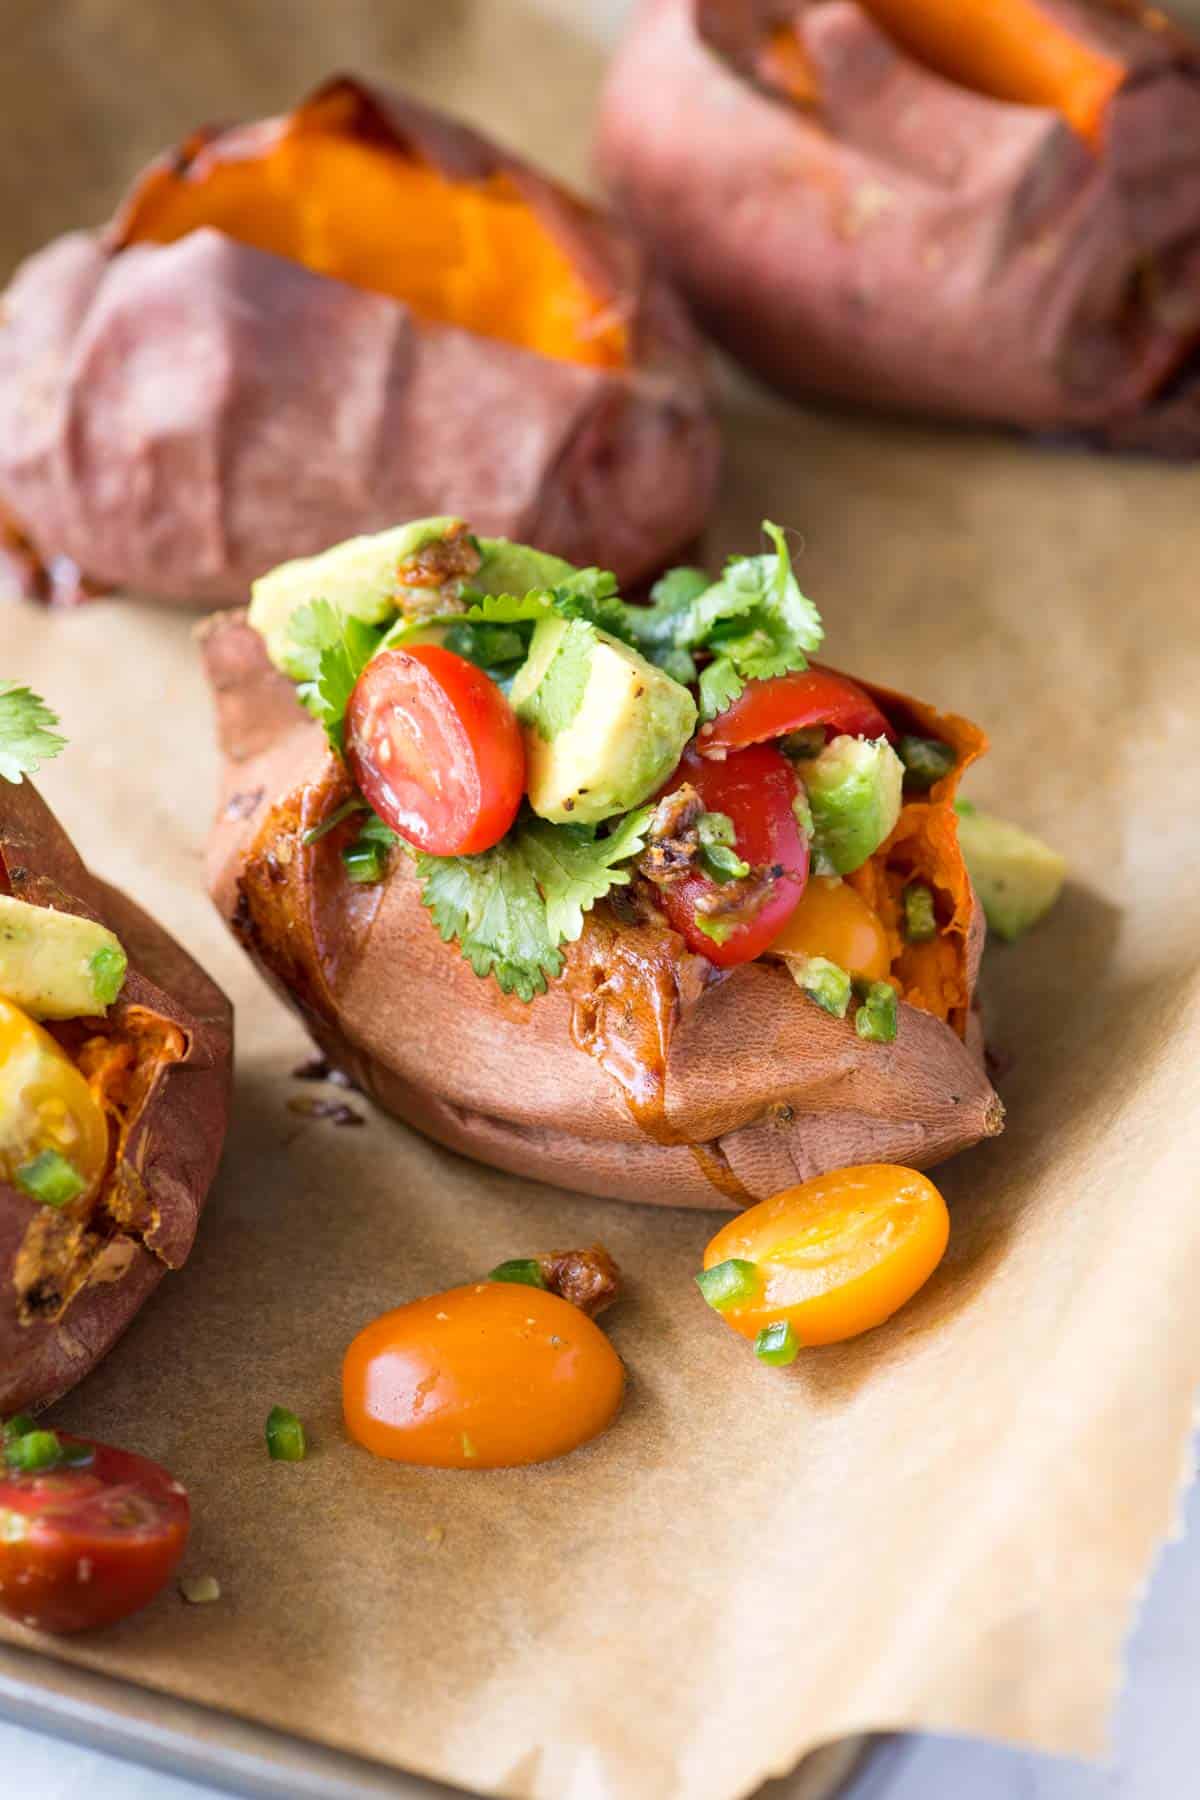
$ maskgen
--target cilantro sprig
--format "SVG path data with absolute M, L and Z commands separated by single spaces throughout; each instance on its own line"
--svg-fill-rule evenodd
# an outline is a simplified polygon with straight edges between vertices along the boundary
M 363 622 L 323 599 L 316 599 L 297 609 L 290 620 L 291 665 L 299 676 L 298 696 L 310 714 L 322 724 L 333 748 L 341 755 L 345 712 L 358 677 L 379 646 L 384 634 L 380 628 Z
M 477 855 L 445 858 L 422 854 L 416 859 L 423 900 L 443 941 L 456 941 L 478 977 L 494 977 L 503 991 L 528 1001 L 544 991 L 548 982 L 563 972 L 562 944 L 577 940 L 583 929 L 585 914 L 613 888 L 628 884 L 632 874 L 626 865 L 643 849 L 652 808 L 646 806 L 626 815 L 608 836 L 596 836 L 587 828 L 559 825 L 524 815 L 507 837 L 492 849 Z
M 59 723 L 58 715 L 27 687 L 11 682 L 0 682 L 0 778 L 14 784 L 21 782 L 24 777 L 37 773 L 42 763 L 57 756 L 65 746 L 66 741 L 55 729 Z

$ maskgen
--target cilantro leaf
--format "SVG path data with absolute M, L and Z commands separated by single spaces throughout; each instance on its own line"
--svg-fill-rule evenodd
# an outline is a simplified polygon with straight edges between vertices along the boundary
M 707 648 L 714 656 L 700 680 L 703 717 L 712 718 L 739 696 L 747 680 L 768 678 L 807 668 L 807 653 L 817 650 L 824 635 L 818 611 L 800 590 L 793 573 L 782 528 L 764 520 L 763 529 L 775 545 L 774 552 L 730 559 L 720 580 L 693 602 L 691 621 L 682 640 L 689 649 Z
M 529 820 L 520 830 L 520 842 L 544 898 L 549 932 L 555 942 L 574 942 L 583 930 L 584 914 L 614 887 L 628 885 L 632 871 L 616 866 L 629 861 L 644 849 L 646 832 L 653 810 L 648 805 L 626 815 L 608 836 L 589 839 L 577 831 L 542 820 Z
M 383 630 L 345 613 L 325 600 L 317 599 L 296 610 L 289 622 L 293 665 L 301 678 L 297 694 L 310 714 L 323 725 L 330 742 L 339 755 L 344 751 L 343 726 L 346 709 L 359 675 L 381 643 Z
M 518 837 L 508 837 L 492 849 L 473 856 L 439 857 L 422 854 L 416 859 L 423 900 L 443 941 L 456 941 L 477 977 L 493 976 L 504 993 L 514 993 L 527 1002 L 546 990 L 547 980 L 560 974 L 563 960 L 549 933 L 546 909 Z
M 456 941 L 477 976 L 494 976 L 502 990 L 529 1001 L 563 971 L 561 944 L 579 938 L 586 912 L 613 887 L 627 884 L 631 877 L 624 864 L 641 851 L 652 809 L 646 807 L 626 816 L 607 837 L 592 836 L 578 829 L 526 816 L 499 845 L 478 855 L 448 858 L 421 855 L 416 859 L 423 900 L 443 941 Z
M 522 722 L 532 725 L 544 741 L 549 742 L 570 725 L 580 708 L 588 685 L 593 651 L 597 641 L 596 629 L 586 621 L 576 619 L 567 623 L 541 679 L 517 711 Z
M 29 688 L 9 682 L 0 684 L 0 778 L 15 784 L 38 771 L 42 762 L 58 755 L 67 741 L 53 729 L 59 724 L 58 716 Z

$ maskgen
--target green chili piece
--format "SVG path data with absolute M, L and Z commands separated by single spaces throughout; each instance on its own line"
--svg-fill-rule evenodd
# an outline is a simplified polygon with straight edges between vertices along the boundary
M 933 894 L 928 885 L 920 882 L 914 882 L 905 887 L 903 895 L 904 919 L 904 934 L 907 941 L 914 943 L 928 942 L 936 937 L 938 928 L 934 909 Z
M 912 790 L 924 792 L 953 771 L 957 761 L 956 753 L 951 746 L 939 740 L 904 734 L 899 740 L 898 753 L 905 769 L 905 785 Z
M 746 1259 L 730 1258 L 696 1275 L 695 1280 L 706 1302 L 717 1311 L 723 1311 L 752 1299 L 759 1289 L 760 1279 L 757 1264 Z
M 37 1427 L 33 1418 L 26 1414 L 19 1414 L 4 1422 L 2 1436 L 4 1444 L 35 1431 Z
M 534 1259 L 513 1259 L 501 1263 L 491 1270 L 486 1278 L 490 1281 L 510 1283 L 545 1288 L 547 1284 L 540 1264 Z
M 388 853 L 385 845 L 360 838 L 342 850 L 342 858 L 347 876 L 353 882 L 360 884 L 374 884 L 381 881 L 386 871 Z
M 62 1445 L 56 1433 L 44 1430 L 34 1430 L 10 1441 L 5 1448 L 5 1459 L 11 1469 L 25 1473 L 39 1472 L 58 1466 L 62 1459 Z
M 800 1347 L 799 1341 L 789 1321 L 773 1321 L 760 1330 L 755 1340 L 754 1351 L 759 1360 L 771 1366 L 787 1366 L 796 1359 Z
M 852 992 L 852 981 L 848 972 L 826 957 L 788 957 L 788 965 L 798 986 L 809 999 L 836 1018 L 845 1018 Z
M 728 815 L 718 812 L 705 812 L 698 821 L 696 829 L 700 847 L 700 862 L 711 878 L 720 883 L 746 878 L 750 871 L 750 865 L 738 856 L 734 847 L 736 838 L 735 827 Z
M 31 1197 L 41 1203 L 57 1208 L 64 1207 L 86 1190 L 87 1183 L 76 1167 L 56 1149 L 46 1149 L 16 1170 L 15 1183 Z
M 307 1448 L 305 1429 L 299 1418 L 291 1411 L 280 1406 L 273 1406 L 267 1418 L 265 1432 L 267 1446 L 271 1459 L 292 1462 L 304 1460 Z
M 895 991 L 887 982 L 874 982 L 867 987 L 864 998 L 855 1015 L 855 1031 L 861 1039 L 888 1044 L 896 1039 L 898 1027 L 898 1003 Z

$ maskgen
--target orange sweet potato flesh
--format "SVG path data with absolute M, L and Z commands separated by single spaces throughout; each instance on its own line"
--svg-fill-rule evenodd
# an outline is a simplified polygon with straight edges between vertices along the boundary
M 701 341 L 683 305 L 631 232 L 477 132 L 410 97 L 339 77 L 287 116 L 195 135 L 147 169 L 104 231 L 67 233 L 20 266 L 0 303 L 0 558 L 42 599 L 118 589 L 189 605 L 244 604 L 252 580 L 279 564 L 408 518 L 467 512 L 480 533 L 522 541 L 635 583 L 680 557 L 706 523 L 720 458 Z
M 82 1070 L 111 1120 L 112 1163 L 98 1197 L 62 1210 L 49 1208 L 0 1183 L 0 1414 L 52 1402 L 81 1380 L 111 1347 L 168 1270 L 179 1268 L 188 1256 L 225 1137 L 233 1047 L 231 1010 L 223 994 L 181 948 L 134 903 L 87 872 L 59 823 L 30 784 L 0 784 L 0 889 L 28 902 L 98 918 L 118 935 L 129 957 L 129 972 L 121 994 L 104 1020 L 72 1021 L 52 1029 Z
M 628 361 L 628 333 L 610 292 L 591 285 L 506 171 L 457 178 L 360 129 L 351 90 L 339 89 L 303 105 L 290 116 L 198 142 L 193 152 L 155 164 L 129 196 L 114 234 L 121 247 L 147 242 L 169 244 L 206 225 L 241 243 L 287 258 L 311 271 L 401 300 L 421 319 L 454 326 L 559 359 L 600 368 L 622 368 Z
M 385 1108 L 445 1145 L 505 1169 L 579 1190 L 646 1202 L 716 1208 L 748 1203 L 830 1167 L 872 1159 L 927 1166 L 1000 1129 L 1003 1111 L 982 1069 L 976 1030 L 963 1036 L 931 1010 L 904 1004 L 896 1043 L 868 1044 L 802 996 L 782 963 L 766 959 L 721 973 L 663 925 L 641 921 L 619 902 L 595 908 L 560 980 L 530 1005 L 503 995 L 436 935 L 405 857 L 395 856 L 384 882 L 366 888 L 347 882 L 339 853 L 352 824 L 303 842 L 347 794 L 345 776 L 243 617 L 211 620 L 203 640 L 225 765 L 221 806 L 210 842 L 209 882 L 217 907 L 272 985 L 296 1008 L 323 1053 L 354 1075 Z M 957 895 L 965 931 L 950 936 L 956 994 L 970 1003 L 982 944 L 983 921 L 947 844 L 940 844 L 932 879 Z M 897 724 L 915 729 L 937 717 L 913 703 L 897 703 Z M 923 811 L 899 825 L 937 839 Z M 944 818 L 952 780 L 925 809 Z

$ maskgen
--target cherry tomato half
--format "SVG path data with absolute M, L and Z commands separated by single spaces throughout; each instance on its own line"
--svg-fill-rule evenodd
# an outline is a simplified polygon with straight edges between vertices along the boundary
M 734 1259 L 753 1265 L 753 1273 L 741 1269 L 745 1290 L 730 1304 L 714 1301 L 724 1320 L 744 1337 L 755 1338 L 766 1326 L 786 1321 L 800 1346 L 833 1343 L 861 1334 L 885 1321 L 914 1295 L 941 1261 L 949 1236 L 949 1215 L 941 1194 L 925 1176 L 911 1169 L 885 1163 L 849 1167 L 819 1176 L 756 1205 L 730 1221 L 710 1242 L 704 1254 L 705 1271 Z
M 469 1284 L 401 1306 L 370 1323 L 350 1344 L 343 1366 L 343 1413 L 350 1436 L 381 1458 L 428 1466 L 485 1469 L 546 1461 L 572 1451 L 604 1430 L 620 1407 L 624 1384 L 624 1367 L 607 1337 L 580 1309 L 547 1290 L 499 1281 Z
M 767 868 L 780 871 L 750 914 L 720 943 L 700 927 L 699 919 L 715 917 L 698 909 L 699 901 L 720 892 L 720 884 L 700 871 L 663 890 L 659 900 L 672 926 L 683 936 L 689 948 L 721 967 L 731 967 L 756 958 L 781 930 L 803 894 L 809 867 L 808 840 L 798 824 L 793 805 L 801 791 L 794 769 L 783 755 L 767 745 L 729 753 L 723 760 L 707 759 L 689 748 L 665 791 L 670 792 L 686 781 L 697 789 L 708 811 L 727 815 L 734 825 L 736 853 L 754 869 Z
M 177 1567 L 187 1542 L 190 1514 L 186 1491 L 160 1466 L 137 1455 L 60 1434 L 62 1444 L 92 1449 L 91 1465 L 24 1474 L 0 1471 L 0 1610 L 33 1629 L 55 1633 L 72 1633 L 112 1623 L 141 1609 L 158 1594 Z
M 867 692 L 850 679 L 815 665 L 806 670 L 768 679 L 748 682 L 740 695 L 727 710 L 701 728 L 698 742 L 702 749 L 722 748 L 737 749 L 817 725 L 828 726 L 832 734 L 895 741 L 896 732 Z
M 366 665 L 351 695 L 345 721 L 346 761 L 360 790 L 383 821 L 419 849 L 438 855 L 470 854 L 491 848 L 507 832 L 515 817 L 525 786 L 525 755 L 518 721 L 501 689 L 478 667 L 437 644 L 381 651 Z

